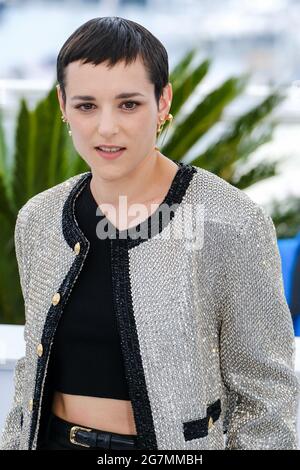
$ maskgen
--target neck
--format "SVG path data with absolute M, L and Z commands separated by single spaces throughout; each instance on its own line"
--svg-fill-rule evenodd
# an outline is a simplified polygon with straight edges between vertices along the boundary
M 166 158 L 155 149 L 155 154 L 151 153 L 146 157 L 131 171 L 125 175 L 113 180 L 106 179 L 96 172 L 92 172 L 91 186 L 91 190 L 98 205 L 103 204 L 110 204 L 117 208 L 120 203 L 119 196 L 126 196 L 126 200 L 128 205 L 135 203 L 143 203 L 155 193 L 159 187 L 159 178 L 162 161 Z

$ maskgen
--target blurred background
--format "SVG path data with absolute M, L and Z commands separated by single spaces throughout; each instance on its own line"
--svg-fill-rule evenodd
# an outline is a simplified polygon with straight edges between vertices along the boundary
M 73 175 L 88 169 L 73 149 L 61 119 L 56 98 L 56 57 L 67 37 L 85 21 L 98 16 L 121 16 L 142 24 L 161 40 L 168 52 L 174 96 L 170 112 L 175 116 L 171 128 L 161 134 L 160 148 L 164 155 L 208 169 L 247 193 L 253 200 L 263 206 L 272 218 L 277 232 L 279 249 L 281 257 L 285 293 L 291 311 L 296 337 L 300 336 L 300 60 L 300 0 L 152 0 L 0 0 L 0 222 L 1 226 L 0 299 L 0 361 L 7 372 L 12 368 L 15 360 L 22 352 L 22 326 L 24 322 L 24 310 L 14 252 L 13 235 L 15 221 L 18 210 L 33 195 L 56 184 Z

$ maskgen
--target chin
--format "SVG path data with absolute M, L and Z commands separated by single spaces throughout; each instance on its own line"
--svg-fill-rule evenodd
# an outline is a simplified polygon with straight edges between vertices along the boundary
M 113 167 L 114 166 L 107 165 L 106 162 L 101 162 L 101 164 L 98 163 L 90 165 L 92 174 L 97 175 L 103 179 L 109 181 L 117 180 L 118 179 L 122 176 L 124 175 L 125 171 L 121 168 L 117 165 Z

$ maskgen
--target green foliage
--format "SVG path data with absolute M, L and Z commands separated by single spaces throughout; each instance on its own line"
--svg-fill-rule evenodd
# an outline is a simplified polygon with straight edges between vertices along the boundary
M 64 124 L 60 118 L 61 114 L 58 105 L 55 85 L 46 97 L 38 103 L 34 111 L 29 111 L 25 101 L 21 100 L 17 121 L 13 160 L 13 165 L 9 165 L 9 157 L 2 124 L 0 120 L 0 239 L 2 250 L 2 255 L 0 259 L 0 323 L 9 323 L 24 324 L 24 309 L 14 248 L 14 233 L 15 223 L 18 211 L 32 196 L 63 181 L 69 177 L 89 169 L 84 160 L 80 158 L 72 146 Z
M 286 238 L 293 237 L 299 232 L 300 228 L 300 198 L 294 196 L 290 196 L 289 198 L 283 201 L 272 201 L 268 211 L 272 216 L 273 221 L 276 228 L 277 236 L 279 238 Z

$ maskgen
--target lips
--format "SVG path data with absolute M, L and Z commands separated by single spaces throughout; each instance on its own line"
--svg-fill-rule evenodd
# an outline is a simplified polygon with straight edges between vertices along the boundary
M 114 146 L 110 147 L 106 147 L 111 149 L 115 147 L 116 148 L 120 148 L 122 150 L 126 148 L 124 147 L 117 146 Z M 95 147 L 95 148 L 100 150 L 103 151 L 105 151 L 99 146 Z
M 106 152 L 102 150 L 98 147 L 95 147 L 96 150 L 98 154 L 99 155 L 104 158 L 108 160 L 112 160 L 117 158 L 122 155 L 126 148 L 120 148 L 122 149 L 116 152 Z

